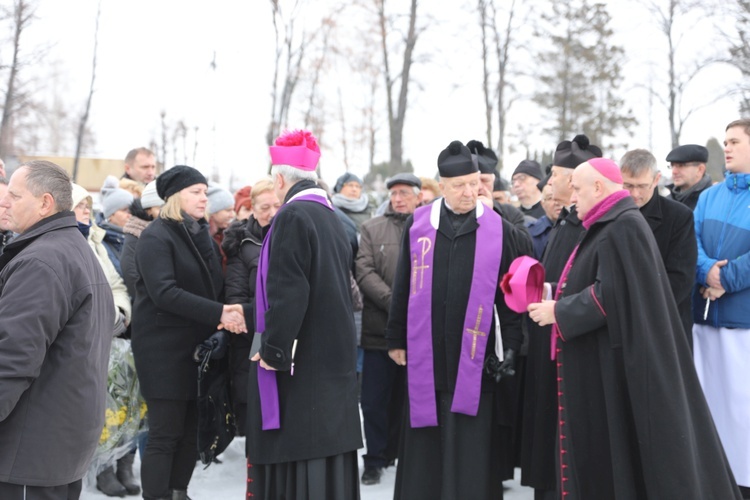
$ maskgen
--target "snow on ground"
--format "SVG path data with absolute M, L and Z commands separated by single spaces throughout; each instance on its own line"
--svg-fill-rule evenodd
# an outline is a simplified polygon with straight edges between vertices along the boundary
M 235 438 L 229 446 L 219 458 L 222 464 L 211 464 L 207 469 L 198 461 L 188 490 L 188 494 L 192 500 L 244 500 L 246 479 L 245 438 Z M 386 469 L 379 484 L 368 486 L 360 485 L 361 500 L 391 500 L 393 496 L 393 490 L 395 482 L 396 468 L 392 467 Z M 533 500 L 533 490 L 520 485 L 520 470 L 516 468 L 516 476 L 514 480 L 505 483 L 504 500 Z M 95 485 L 92 481 L 84 484 L 81 500 L 103 500 L 112 498 L 105 495 L 96 489 Z M 137 453 L 134 468 L 134 474 L 140 479 L 140 457 Z M 360 476 L 363 469 L 361 457 L 365 450 L 360 448 Z M 140 498 L 140 495 L 125 498 Z

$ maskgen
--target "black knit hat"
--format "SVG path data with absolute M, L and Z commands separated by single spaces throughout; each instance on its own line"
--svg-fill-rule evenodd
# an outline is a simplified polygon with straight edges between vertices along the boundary
M 466 147 L 470 150 L 472 157 L 476 163 L 480 173 L 485 174 L 495 174 L 495 169 L 498 163 L 498 158 L 494 151 L 485 147 L 482 142 L 475 140 L 471 140 L 466 143 Z
M 338 178 L 333 191 L 335 193 L 339 193 L 345 184 L 352 182 L 356 182 L 364 187 L 364 184 L 361 178 L 354 174 L 347 171 Z
M 576 136 L 572 141 L 562 141 L 557 147 L 554 156 L 553 166 L 569 168 L 574 168 L 592 158 L 601 157 L 602 153 L 601 149 L 597 146 L 590 144 L 588 137 L 582 134 Z
M 508 183 L 498 175 L 495 178 L 493 187 L 493 191 L 509 191 L 510 189 Z
M 452 141 L 447 148 L 440 152 L 437 162 L 438 170 L 440 176 L 445 178 L 462 176 L 478 172 L 478 168 L 472 158 L 472 155 L 469 149 L 459 141 Z
M 537 161 L 525 159 L 520 162 L 514 171 L 511 177 L 515 176 L 517 174 L 525 174 L 535 178 L 541 180 L 543 176 L 540 164 Z
M 157 193 L 161 199 L 166 200 L 170 196 L 178 192 L 187 187 L 197 184 L 204 184 L 208 185 L 207 179 L 196 169 L 192 167 L 183 165 L 176 165 L 159 175 L 156 180 L 156 185 Z

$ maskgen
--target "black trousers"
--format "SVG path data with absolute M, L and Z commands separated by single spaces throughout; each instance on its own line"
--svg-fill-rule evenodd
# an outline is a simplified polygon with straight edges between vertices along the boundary
M 0 499 L 7 500 L 78 500 L 82 490 L 82 479 L 66 485 L 48 487 L 30 486 L 12 484 L 0 482 Z
M 368 451 L 363 457 L 365 467 L 386 467 L 390 461 L 397 457 L 401 428 L 403 424 L 403 408 L 405 396 L 405 369 L 394 362 L 385 350 L 364 349 L 364 354 L 360 403 L 362 409 L 364 433 Z
M 197 408 L 196 401 L 186 401 L 155 399 L 147 399 L 146 403 L 148 408 L 148 419 L 149 427 L 148 440 L 141 464 L 141 480 L 144 499 L 156 499 L 171 496 L 171 489 L 187 490 L 197 459 Z

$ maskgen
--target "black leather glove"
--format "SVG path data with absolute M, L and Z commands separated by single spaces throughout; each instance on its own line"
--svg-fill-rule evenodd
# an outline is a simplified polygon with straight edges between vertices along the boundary
M 213 334 L 207 339 L 197 346 L 194 355 L 194 360 L 199 361 L 202 359 L 206 352 L 210 352 L 210 359 L 220 359 L 224 357 L 228 348 L 229 336 L 225 330 L 219 330 Z
M 500 378 L 514 376 L 516 372 L 515 373 L 516 357 L 516 351 L 512 349 L 504 349 L 504 358 L 498 370 Z

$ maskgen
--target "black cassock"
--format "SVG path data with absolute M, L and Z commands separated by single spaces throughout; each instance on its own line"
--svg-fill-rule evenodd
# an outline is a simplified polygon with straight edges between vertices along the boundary
M 474 211 L 461 215 L 450 213 L 443 204 L 435 244 L 432 298 L 432 327 L 434 370 L 438 423 L 438 427 L 411 428 L 408 401 L 405 405 L 404 431 L 400 448 L 394 498 L 406 500 L 475 499 L 502 499 L 501 455 L 503 446 L 512 446 L 501 439 L 497 408 L 495 404 L 496 384 L 491 378 L 483 377 L 477 417 L 450 412 L 455 387 L 466 309 L 471 288 L 477 225 Z M 393 292 L 386 335 L 389 349 L 405 349 L 410 273 L 409 231 L 414 220 L 411 216 L 406 222 L 399 261 L 393 284 Z M 499 287 L 495 299 L 501 326 L 504 347 L 519 350 L 521 343 L 520 316 L 507 308 Z M 518 253 L 517 234 L 503 218 L 503 247 L 498 282 Z M 486 347 L 486 355 L 494 352 L 494 323 Z
M 521 444 L 521 452 L 522 484 L 539 489 L 552 491 L 556 490 L 556 474 L 555 459 L 557 420 L 557 391 L 555 363 L 550 358 L 550 326 L 540 326 L 529 320 L 528 348 L 523 403 L 523 418 Z M 574 207 L 570 212 L 564 208 L 551 232 L 542 259 L 546 281 L 556 283 L 570 254 L 585 230 Z
M 576 499 L 741 499 L 725 456 L 694 368 L 692 357 L 662 261 L 652 233 L 632 199 L 628 197 L 618 202 L 584 234 L 574 262 L 555 308 L 556 319 L 563 339 L 558 341 L 559 412 L 558 449 L 563 492 Z

